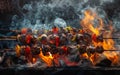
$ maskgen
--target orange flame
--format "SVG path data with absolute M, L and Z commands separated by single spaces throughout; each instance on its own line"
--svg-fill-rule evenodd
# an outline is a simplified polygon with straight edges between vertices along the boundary
M 108 30 L 105 30 L 105 32 L 101 32 L 101 30 L 102 30 L 104 26 L 104 22 L 103 21 L 101 17 L 100 19 L 99 15 L 98 17 L 96 13 L 90 10 L 86 10 L 84 13 L 84 17 L 85 16 L 81 22 L 80 21 L 82 28 L 83 26 L 83 30 L 91 35 L 94 35 L 95 33 L 96 37 L 101 35 L 102 33 L 103 35 L 103 37 L 106 38 L 112 38 L 112 36 L 113 28 L 111 24 L 108 32 Z M 95 47 L 100 46 L 102 46 L 104 50 L 115 50 L 114 44 L 115 44 L 113 39 L 103 39 L 103 42 L 99 42 L 93 41 L 92 42 Z M 112 64 L 117 64 L 118 60 L 118 56 L 117 52 L 112 52 L 108 51 L 106 52 L 106 51 L 102 53 L 108 58 L 108 59 L 112 61 Z M 96 58 L 94 54 L 89 57 L 89 59 L 92 60 L 90 61 L 94 63 L 96 61 L 94 61 Z M 97 23 L 98 23 L 96 27 L 95 26 L 96 24 L 95 25 L 95 20 L 99 21 Z M 86 54 L 87 54 L 87 53 L 83 55 L 84 57 L 84 55 L 87 56 Z
M 39 56 L 48 66 L 48 67 L 52 66 L 53 58 L 52 54 L 49 52 L 49 56 L 44 56 L 42 52 L 42 50 L 39 55 Z
M 99 30 L 103 27 L 103 23 L 102 19 L 99 18 L 96 13 L 93 12 L 89 10 L 86 10 L 84 13 L 85 16 L 83 20 L 80 22 L 82 26 L 85 31 L 91 33 L 92 34 L 96 34 L 98 36 L 100 34 Z M 98 24 L 100 24 L 98 28 L 97 26 L 95 29 L 94 24 L 95 18 L 97 21 L 98 19 L 100 23 Z
M 89 59 L 89 57 L 87 53 L 83 53 L 85 54 L 82 54 L 81 58 L 84 58 Z
M 32 58 L 33 64 L 36 63 L 37 59 L 36 58 Z

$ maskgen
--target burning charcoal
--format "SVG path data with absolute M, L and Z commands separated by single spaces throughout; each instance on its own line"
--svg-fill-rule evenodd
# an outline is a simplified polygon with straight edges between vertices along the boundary
M 96 47 L 96 52 L 101 53 L 105 52 L 104 51 L 103 47 L 101 45 L 100 47 Z
M 86 46 L 81 46 L 79 49 L 79 53 L 82 54 L 84 54 L 86 51 Z
M 110 60 L 106 58 L 107 59 L 102 60 L 100 63 L 96 64 L 96 66 L 100 66 L 107 67 L 111 66 L 112 62 L 111 60 L 110 62 Z

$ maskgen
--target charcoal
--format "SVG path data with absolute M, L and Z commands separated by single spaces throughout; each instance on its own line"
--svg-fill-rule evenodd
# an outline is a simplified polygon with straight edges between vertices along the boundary
M 106 58 L 106 59 L 103 60 L 99 63 L 95 65 L 97 66 L 106 67 L 110 67 L 112 63 L 112 61 L 110 61 L 110 60 Z

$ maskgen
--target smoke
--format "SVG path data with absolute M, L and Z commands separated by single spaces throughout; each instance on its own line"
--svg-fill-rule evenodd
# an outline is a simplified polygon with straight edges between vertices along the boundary
M 56 26 L 63 26 L 62 24 L 70 25 L 75 27 L 79 27 L 80 26 L 79 21 L 83 18 L 83 14 L 82 12 L 86 9 L 92 8 L 93 9 L 97 9 L 95 10 L 99 13 L 100 17 L 104 18 L 106 22 L 106 24 L 108 20 L 106 10 L 104 10 L 104 6 L 107 4 L 116 2 L 113 0 L 48 0 L 50 1 L 44 0 L 29 0 L 31 1 L 26 0 L 26 3 L 22 6 L 21 7 L 18 5 L 19 6 L 18 10 L 20 10 L 23 15 L 20 16 L 18 15 L 17 14 L 13 16 L 10 29 L 20 29 L 24 27 L 28 27 L 33 29 L 40 28 L 40 30 L 43 25 L 43 28 L 48 29 L 55 25 L 56 25 L 55 20 L 61 18 L 59 19 L 63 19 L 58 21 L 61 21 L 56 23 L 59 24 Z M 116 27 L 120 27 L 118 26 L 119 24 L 119 19 L 118 17 L 114 17 L 113 22 L 114 20 L 113 24 L 114 23 Z M 18 2 L 20 2 L 19 0 Z M 22 16 L 24 17 L 21 17 Z

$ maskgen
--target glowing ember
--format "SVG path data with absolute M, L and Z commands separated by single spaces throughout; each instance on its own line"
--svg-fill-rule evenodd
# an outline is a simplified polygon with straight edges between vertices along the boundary
M 87 53 L 84 53 L 84 55 L 83 53 L 81 57 L 84 58 L 88 59 L 89 57 Z
M 35 58 L 32 59 L 34 65 L 35 62 L 36 64 L 37 59 Z

